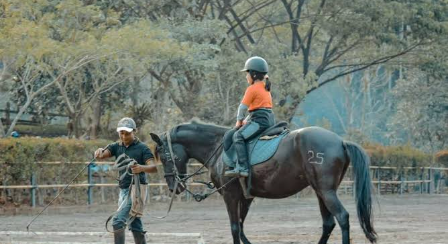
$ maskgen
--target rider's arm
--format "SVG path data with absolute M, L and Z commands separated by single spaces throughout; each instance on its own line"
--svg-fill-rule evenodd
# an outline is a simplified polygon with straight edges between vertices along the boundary
M 248 109 L 248 106 L 242 103 L 239 106 L 237 114 L 237 121 L 243 121 L 245 117 L 245 115 Z
M 249 107 L 252 103 L 255 97 L 255 91 L 254 86 L 249 86 L 246 90 L 243 98 L 238 108 L 237 117 L 237 123 L 243 121 L 245 117 L 247 111 Z

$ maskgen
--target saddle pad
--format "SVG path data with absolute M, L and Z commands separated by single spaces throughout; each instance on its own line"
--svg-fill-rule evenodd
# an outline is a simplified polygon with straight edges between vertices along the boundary
M 277 150 L 279 145 L 281 141 L 290 131 L 286 130 L 279 135 L 271 139 L 267 140 L 261 140 L 257 138 L 247 143 L 246 143 L 249 156 L 250 164 L 255 165 L 266 161 L 272 157 Z M 237 160 L 236 150 L 235 152 L 232 145 L 230 149 L 226 151 L 222 154 L 222 159 L 224 163 L 231 167 L 234 167 Z

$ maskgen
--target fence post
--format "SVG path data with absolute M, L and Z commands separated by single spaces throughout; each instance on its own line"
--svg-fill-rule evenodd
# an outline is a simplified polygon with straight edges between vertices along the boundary
M 400 185 L 400 195 L 404 194 L 403 193 L 404 183 L 403 177 L 403 173 L 404 172 L 400 171 L 400 182 L 401 180 Z
M 348 184 L 345 183 L 344 186 L 344 194 L 347 195 L 348 193 Z M 297 193 L 297 195 L 297 200 L 299 197 Z
M 92 203 L 92 189 L 93 185 L 92 178 L 92 169 L 91 171 L 92 164 L 89 164 L 88 167 L 87 171 L 88 173 L 88 187 L 87 191 L 88 197 L 88 204 L 91 205 Z
M 431 168 L 428 168 L 427 172 L 428 174 L 427 178 L 429 182 L 427 184 L 427 193 L 430 194 L 431 194 L 431 179 L 432 181 L 431 176 Z
M 352 184 L 352 197 L 355 197 L 355 193 L 356 189 L 354 188 L 356 188 L 355 183 L 355 178 L 352 178 L 351 176 Z M 349 175 L 353 176 L 353 170 L 354 170 L 352 166 L 351 170 L 351 174 Z
M 420 180 L 420 193 L 423 194 L 423 182 L 424 178 L 423 177 L 424 173 L 424 169 L 425 168 L 421 167 L 421 171 L 420 178 L 421 182 Z
M 435 187 L 434 175 L 434 171 L 432 167 L 431 166 L 428 170 L 429 176 L 429 181 L 430 179 L 429 186 L 429 193 L 432 194 L 434 193 Z
M 105 187 L 101 186 L 101 203 L 105 203 L 106 202 L 105 191 Z M 103 184 L 105 183 L 104 174 L 105 170 L 104 172 L 104 168 L 103 167 L 100 176 L 99 174 L 100 178 L 100 183 Z
M 187 202 L 191 202 L 191 195 L 189 191 L 187 191 L 186 194 L 186 200 Z M 189 187 L 189 185 L 186 185 L 186 189 L 189 190 L 190 190 Z
M 445 192 L 445 188 L 447 180 L 446 179 L 447 175 L 445 169 L 441 169 L 440 172 L 440 176 L 438 186 L 438 193 L 440 194 L 444 194 Z
M 31 174 L 31 186 L 32 184 L 31 192 L 31 206 L 34 208 L 36 205 L 36 190 L 37 186 L 36 185 L 36 181 L 35 170 L 33 170 Z
M 381 179 L 380 168 L 378 165 L 377 172 L 377 178 L 378 182 L 377 187 L 378 195 L 381 195 Z

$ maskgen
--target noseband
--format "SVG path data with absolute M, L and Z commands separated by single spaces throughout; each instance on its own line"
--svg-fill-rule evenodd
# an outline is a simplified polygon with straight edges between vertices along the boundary
M 172 148 L 172 144 L 171 135 L 170 131 L 165 133 L 167 134 L 166 135 L 169 152 L 165 152 L 165 154 L 169 161 L 171 161 L 173 165 L 171 173 L 165 173 L 164 176 L 166 178 L 172 176 L 174 176 L 176 181 L 182 182 L 179 176 L 179 174 L 176 163 L 176 160 L 178 160 L 178 158 L 174 153 Z
M 167 156 L 168 160 L 172 162 L 173 164 L 173 168 L 171 173 L 165 173 L 164 176 L 165 178 L 169 177 L 174 176 L 175 181 L 173 190 L 169 206 L 167 211 L 165 215 L 160 217 L 155 217 L 158 219 L 163 219 L 167 217 L 170 212 L 173 203 L 174 197 L 175 193 L 176 194 L 179 183 L 185 188 L 186 188 L 184 184 L 185 182 L 181 179 L 180 179 L 178 171 L 175 160 L 178 159 L 174 154 L 172 148 L 172 144 L 171 139 L 170 132 L 166 132 L 167 138 L 167 142 L 169 150 L 169 152 L 165 152 L 166 157 Z M 165 148 L 164 151 L 166 151 Z
M 187 175 L 182 179 L 181 178 L 175 161 L 180 159 L 175 155 L 173 151 L 172 146 L 171 131 L 166 132 L 166 135 L 169 152 L 165 152 L 167 159 L 173 163 L 172 172 L 163 174 L 165 178 L 169 177 L 174 176 L 175 180 L 173 194 L 175 194 L 179 183 L 182 185 L 186 191 L 193 195 L 194 199 L 199 202 L 205 199 L 210 195 L 211 195 L 225 187 L 237 178 L 234 177 L 228 181 L 220 187 L 216 189 L 216 188 L 212 182 L 208 182 L 196 181 L 197 183 L 201 183 L 205 185 L 210 189 L 215 189 L 211 193 L 199 194 L 194 193 L 188 190 L 186 186 L 186 181 L 193 176 L 198 175 L 205 173 L 205 171 L 201 171 L 210 161 L 216 154 L 223 145 L 222 141 L 215 149 L 211 155 L 201 167 L 195 172 L 193 174 Z M 173 197 L 171 201 L 167 215 L 171 208 Z
M 204 171 L 201 171 L 210 161 L 216 154 L 218 150 L 222 147 L 223 143 L 221 142 L 215 149 L 212 154 L 204 164 L 195 172 L 189 175 L 187 174 L 179 174 L 179 172 L 177 168 L 176 161 L 180 159 L 174 154 L 174 152 L 172 146 L 171 132 L 170 131 L 166 132 L 165 132 L 167 140 L 168 149 L 168 153 L 164 148 L 164 152 L 168 162 L 171 161 L 173 165 L 172 170 L 170 173 L 164 173 L 165 178 L 169 177 L 174 176 L 176 181 L 183 184 L 190 178 L 196 175 L 199 175 L 205 173 Z M 186 176 L 182 179 L 181 180 L 180 176 Z

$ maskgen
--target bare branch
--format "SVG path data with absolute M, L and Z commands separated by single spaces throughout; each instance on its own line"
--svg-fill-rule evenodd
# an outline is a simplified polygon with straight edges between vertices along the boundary
M 252 6 L 252 8 L 250 8 L 246 11 L 241 14 L 242 15 L 249 13 L 240 19 L 240 23 L 244 21 L 253 15 L 254 13 L 258 13 L 258 11 L 276 2 L 275 0 L 270 0 L 262 3 L 259 4 L 261 5 L 255 6 L 254 4 L 250 3 Z M 230 33 L 239 25 L 238 20 L 236 24 L 229 23 L 230 27 L 230 28 L 227 32 L 228 35 Z M 240 17 L 238 16 L 237 16 L 238 18 Z
M 374 65 L 376 65 L 388 62 L 388 61 L 400 56 L 401 56 L 411 51 L 422 44 L 422 42 L 418 42 L 410 47 L 395 54 L 386 56 L 370 62 L 365 64 L 361 64 L 360 67 L 356 68 L 350 69 L 347 71 L 342 72 L 321 82 L 317 87 L 313 87 L 313 88 L 307 91 L 307 94 L 331 81 L 335 80 L 338 78 L 357 71 L 363 70 Z

